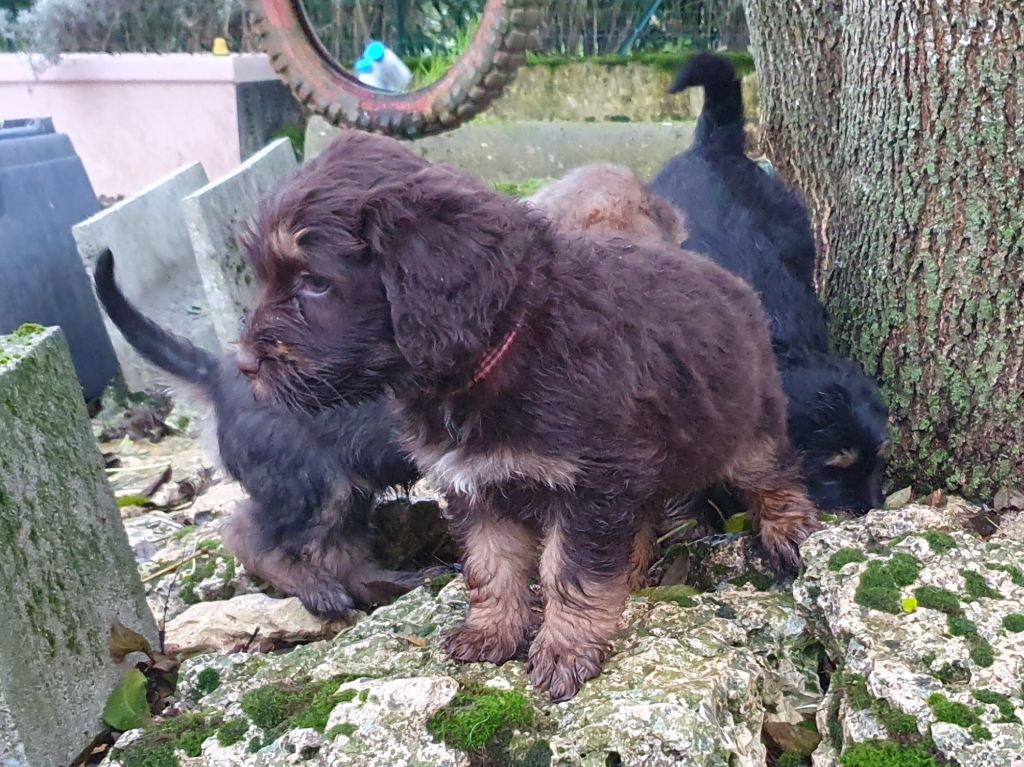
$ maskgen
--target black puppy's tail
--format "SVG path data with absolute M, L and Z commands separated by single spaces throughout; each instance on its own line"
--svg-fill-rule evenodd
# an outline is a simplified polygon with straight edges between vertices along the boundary
M 185 339 L 169 332 L 146 317 L 123 295 L 114 278 L 114 259 L 110 250 L 106 249 L 100 255 L 95 264 L 94 278 L 97 294 L 107 314 L 128 342 L 142 357 L 173 376 L 207 390 L 213 385 L 219 363 L 216 357 Z
M 732 151 L 741 155 L 745 149 L 744 117 L 741 84 L 733 64 L 724 57 L 709 53 L 700 53 L 688 60 L 679 71 L 669 93 L 677 93 L 690 87 L 703 86 L 705 94 L 704 105 L 699 118 L 694 140 L 694 147 L 707 143 L 713 136 L 716 143 L 723 143 Z

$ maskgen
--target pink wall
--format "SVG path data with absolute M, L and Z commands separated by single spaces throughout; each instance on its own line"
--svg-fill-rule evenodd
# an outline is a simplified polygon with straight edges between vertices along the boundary
M 232 171 L 240 161 L 235 83 L 276 79 L 267 59 L 262 53 L 225 56 L 177 54 L 68 54 L 36 76 L 27 55 L 0 53 L 0 119 L 52 116 L 56 131 L 69 135 L 98 195 L 131 195 L 188 162 L 200 161 L 211 179 Z

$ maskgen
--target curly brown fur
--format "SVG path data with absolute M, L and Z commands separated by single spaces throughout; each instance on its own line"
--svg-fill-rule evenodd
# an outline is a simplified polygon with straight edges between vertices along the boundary
M 525 202 L 542 211 L 557 229 L 565 232 L 580 231 L 601 231 L 640 238 L 651 238 L 678 245 L 688 237 L 682 215 L 665 200 L 652 194 L 645 183 L 626 167 L 608 164 L 594 164 L 575 168 L 557 181 L 547 184 Z
M 383 400 L 337 407 L 315 414 L 294 412 L 278 405 L 258 404 L 231 359 L 224 360 L 157 326 L 128 301 L 115 281 L 113 256 L 108 250 L 98 258 L 94 276 L 97 294 L 107 313 L 131 345 L 148 361 L 197 388 L 214 409 L 220 458 L 229 474 L 241 484 L 252 499 L 235 507 L 224 531 L 224 546 L 251 572 L 287 594 L 298 596 L 309 611 L 324 617 L 344 618 L 354 606 L 363 607 L 382 602 L 419 585 L 447 568 L 412 571 L 387 570 L 374 561 L 371 554 L 371 517 L 377 495 L 390 488 L 410 484 L 418 478 L 417 470 L 393 443 L 392 416 Z
M 769 552 L 780 565 L 796 566 L 798 545 L 816 526 L 815 510 L 804 494 L 785 432 L 785 407 L 763 312 L 752 289 L 711 262 L 667 244 L 601 235 L 561 235 L 531 207 L 501 196 L 464 174 L 425 162 L 389 138 L 348 131 L 282 188 L 261 212 L 248 256 L 265 288 L 241 342 L 255 392 L 310 409 L 395 392 L 409 452 L 449 495 L 452 530 L 464 546 L 471 607 L 466 623 L 452 633 L 447 646 L 461 660 L 503 662 L 528 638 L 529 623 L 522 605 L 528 558 L 536 557 L 545 599 L 544 623 L 530 647 L 529 677 L 555 701 L 570 698 L 599 671 L 623 608 L 635 540 L 666 500 L 725 480 L 742 486 Z M 273 246 L 276 232 L 291 232 L 296 247 L 284 253 Z M 483 378 L 480 365 L 504 349 Z

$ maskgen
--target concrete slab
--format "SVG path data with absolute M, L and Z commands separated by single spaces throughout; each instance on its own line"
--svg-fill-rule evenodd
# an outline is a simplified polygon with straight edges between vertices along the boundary
M 260 200 L 299 167 L 289 139 L 279 139 L 252 156 L 233 173 L 206 186 L 183 199 L 182 205 L 198 268 L 202 278 L 214 326 L 222 348 L 228 348 L 237 342 L 239 315 L 254 304 L 258 293 L 255 280 L 241 256 L 238 238 L 257 211 Z
M 532 121 L 499 122 L 476 121 L 449 132 L 412 141 L 408 145 L 412 150 L 433 161 L 443 162 L 473 174 L 486 181 L 519 181 L 560 176 L 569 169 L 592 162 L 614 162 L 628 166 L 642 178 L 650 179 L 670 157 L 687 148 L 692 141 L 695 123 L 687 122 L 676 123 Z M 305 143 L 305 160 L 315 158 L 338 134 L 339 130 L 318 116 L 308 122 Z
M 129 198 L 74 226 L 72 230 L 82 260 L 91 275 L 97 257 L 104 248 L 110 248 L 114 255 L 118 282 L 128 297 L 140 306 L 152 320 L 208 349 L 217 349 L 218 342 L 182 210 L 181 199 L 209 183 L 205 171 L 198 162 L 179 169 L 133 197 Z M 127 385 L 132 391 L 145 391 L 172 383 L 167 374 L 146 362 L 132 349 L 104 313 L 104 318 Z
M 102 729 L 101 716 L 105 703 L 125 669 L 109 656 L 110 631 L 115 620 L 156 642 L 155 622 L 148 608 L 120 516 L 105 477 L 103 460 L 93 439 L 90 425 L 65 340 L 59 329 L 26 326 L 9 336 L 0 336 L 0 520 L 0 693 L 0 763 L 29 767 L 68 765 Z

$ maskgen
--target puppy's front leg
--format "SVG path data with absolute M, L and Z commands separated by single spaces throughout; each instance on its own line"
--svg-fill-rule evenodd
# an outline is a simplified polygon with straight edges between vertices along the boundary
M 453 659 L 470 662 L 485 661 L 500 664 L 511 658 L 525 642 L 531 622 L 531 603 L 528 581 L 535 568 L 537 549 L 536 534 L 516 520 L 496 517 L 481 499 L 470 503 L 460 498 L 449 498 L 449 514 L 452 518 L 451 529 L 462 547 L 464 575 L 468 591 L 469 611 L 465 622 L 451 631 L 445 641 L 445 649 Z
M 544 623 L 531 645 L 527 670 L 530 681 L 538 691 L 546 691 L 553 703 L 568 700 L 576 695 L 586 681 L 598 675 L 623 611 L 628 590 L 630 548 L 633 535 L 627 530 L 617 544 L 611 541 L 577 540 L 556 524 L 546 534 L 540 561 L 540 578 L 545 598 Z

